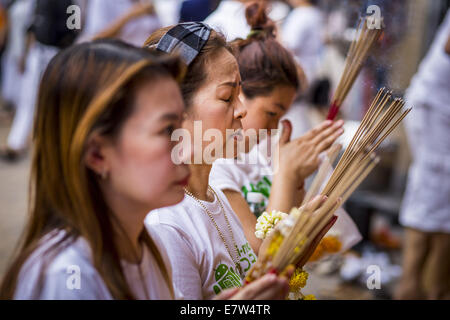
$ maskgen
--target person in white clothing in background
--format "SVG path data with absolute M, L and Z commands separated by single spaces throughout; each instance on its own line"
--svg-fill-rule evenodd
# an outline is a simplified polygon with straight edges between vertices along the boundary
M 289 2 L 294 8 L 289 14 L 282 27 L 282 34 L 281 36 L 283 44 L 292 52 L 296 60 L 302 67 L 309 83 L 315 80 L 319 68 L 320 58 L 323 50 L 324 42 L 324 34 L 325 22 L 323 14 L 314 4 L 314 0 L 289 0 Z
M 403 274 L 396 295 L 397 299 L 450 299 L 450 139 L 450 57 L 450 10 L 449 10 L 437 33 L 429 51 L 421 63 L 417 73 L 413 78 L 405 96 L 407 104 L 413 108 L 405 123 L 413 160 L 409 171 L 406 191 L 400 214 L 400 222 L 405 228 L 405 233 L 403 255 Z M 427 267 L 429 271 L 428 288 L 424 288 L 424 275 Z
M 222 0 L 217 9 L 206 18 L 204 22 L 225 35 L 227 41 L 232 41 L 238 38 L 244 39 L 250 33 L 250 28 L 247 23 L 245 15 L 245 11 L 246 5 L 255 0 Z M 287 15 L 289 11 L 289 6 L 280 1 L 264 1 L 262 2 L 267 2 L 270 6 L 270 11 L 269 15 L 272 20 L 282 23 L 283 20 Z
M 22 87 L 13 89 L 19 91 L 20 95 L 17 108 L 7 141 L 7 146 L 0 151 L 0 155 L 3 159 L 10 160 L 16 160 L 27 151 L 29 137 L 31 133 L 39 84 L 43 73 L 47 65 L 52 58 L 61 48 L 65 48 L 73 43 L 78 35 L 78 30 L 72 30 L 67 28 L 67 8 L 76 2 L 69 0 L 61 0 L 56 3 L 51 0 L 33 0 L 33 17 L 27 33 L 25 47 L 20 62 L 20 68 L 23 73 Z
M 85 26 L 81 35 L 79 41 L 87 41 L 99 38 L 116 38 L 138 47 L 142 45 L 147 38 L 149 34 L 161 27 L 161 22 L 156 13 L 154 6 L 151 1 L 129 0 L 89 0 L 86 10 Z
M 9 27 L 6 48 L 2 58 L 2 98 L 15 109 L 19 103 L 21 92 L 21 87 L 23 80 L 23 70 L 21 70 L 21 59 L 24 54 L 26 41 L 27 29 L 31 23 L 31 20 L 33 16 L 34 0 L 16 0 L 11 6 L 8 11 L 9 23 Z

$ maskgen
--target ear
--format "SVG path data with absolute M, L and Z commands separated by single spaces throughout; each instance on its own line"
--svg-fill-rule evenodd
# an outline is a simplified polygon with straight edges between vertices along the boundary
M 106 139 L 98 134 L 92 134 L 87 141 L 86 150 L 84 158 L 85 165 L 100 176 L 102 176 L 109 171 L 109 167 L 108 160 L 106 156 L 105 148 L 106 148 L 108 144 Z

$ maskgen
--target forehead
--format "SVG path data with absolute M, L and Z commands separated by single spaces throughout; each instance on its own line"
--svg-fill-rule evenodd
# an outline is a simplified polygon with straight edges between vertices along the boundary
M 239 69 L 237 61 L 233 55 L 227 50 L 223 48 L 213 55 L 209 60 L 206 67 L 208 74 L 208 81 L 213 83 L 218 84 L 226 82 L 235 82 L 239 75 Z
M 138 106 L 144 107 L 142 111 L 150 113 L 152 118 L 156 118 L 163 113 L 171 112 L 180 113 L 184 110 L 184 105 L 179 87 L 174 79 L 167 77 L 161 77 L 143 84 L 138 90 L 136 97 Z

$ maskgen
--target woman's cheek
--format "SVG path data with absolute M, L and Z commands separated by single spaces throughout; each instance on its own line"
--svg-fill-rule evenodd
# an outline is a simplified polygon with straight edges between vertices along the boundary
M 174 163 L 172 159 L 172 145 L 169 138 L 165 137 L 158 138 L 153 141 L 154 142 L 149 142 L 149 147 L 152 146 L 152 147 L 147 149 L 147 162 L 152 168 L 154 172 L 166 172 L 164 173 L 171 172 L 173 169 Z
M 256 130 L 258 133 L 258 130 L 266 128 L 266 122 L 263 116 L 262 118 L 261 115 L 252 113 L 253 114 L 248 114 L 243 120 L 243 125 L 245 130 L 252 129 Z
M 171 159 L 170 155 L 164 154 L 160 154 L 159 158 L 152 161 L 150 174 L 147 178 L 152 182 L 152 188 L 150 188 L 151 192 L 157 194 L 163 194 L 170 191 L 170 187 L 176 180 L 176 166 Z

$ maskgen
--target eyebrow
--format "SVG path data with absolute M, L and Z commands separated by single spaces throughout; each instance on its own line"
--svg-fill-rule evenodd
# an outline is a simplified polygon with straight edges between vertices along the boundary
M 238 87 L 236 86 L 240 86 L 242 85 L 242 81 L 237 82 L 239 83 L 233 82 L 228 82 L 220 84 L 219 86 L 230 86 L 234 88 Z
M 179 120 L 180 118 L 180 116 L 178 114 L 174 113 L 165 113 L 167 114 L 163 114 L 160 118 L 162 120 Z

